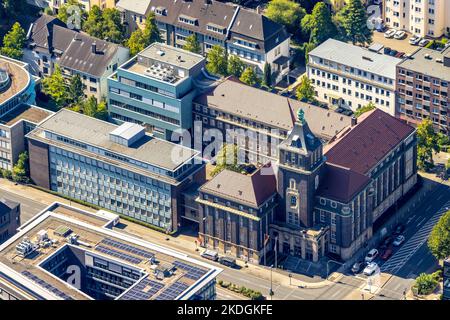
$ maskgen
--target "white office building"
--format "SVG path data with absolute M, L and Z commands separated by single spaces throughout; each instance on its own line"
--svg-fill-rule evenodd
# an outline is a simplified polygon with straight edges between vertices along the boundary
M 401 59 L 383 54 L 381 50 L 377 52 L 333 39 L 329 39 L 309 53 L 309 60 L 307 66 L 307 74 L 315 89 L 316 96 L 319 101 L 354 111 L 372 102 L 378 108 L 394 116 L 395 112 L 395 83 L 396 65 L 401 62 Z

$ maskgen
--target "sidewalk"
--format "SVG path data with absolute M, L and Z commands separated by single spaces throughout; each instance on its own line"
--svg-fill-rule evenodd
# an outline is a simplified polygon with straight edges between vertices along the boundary
M 195 237 L 181 234 L 175 236 L 171 236 L 122 219 L 121 222 L 114 230 L 126 233 L 150 242 L 156 243 L 195 257 L 201 259 L 200 253 L 203 249 L 199 247 L 196 252 Z M 0 179 L 0 190 L 4 190 L 16 194 L 20 196 L 24 196 L 32 200 L 43 204 L 44 205 L 49 205 L 54 202 L 59 202 L 92 212 L 96 210 L 65 199 L 25 185 L 16 185 L 12 182 L 4 179 Z M 313 288 L 320 288 L 333 283 L 327 280 L 317 282 L 308 282 L 302 281 L 293 277 L 290 279 L 288 275 L 283 274 L 274 269 L 272 272 L 272 280 L 274 284 L 290 287 Z M 243 261 L 236 262 L 242 267 L 240 272 L 251 274 L 265 280 L 270 281 L 270 269 L 266 267 L 248 264 L 246 268 Z M 338 276 L 331 274 L 330 278 Z

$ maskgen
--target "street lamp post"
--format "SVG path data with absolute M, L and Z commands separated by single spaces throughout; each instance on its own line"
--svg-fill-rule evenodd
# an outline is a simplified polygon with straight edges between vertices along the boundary
M 270 270 L 270 292 L 269 290 L 270 299 L 272 300 L 273 295 L 274 295 L 272 283 L 272 273 L 273 265 L 271 265 Z
M 291 283 L 292 275 L 293 274 L 289 273 L 289 277 L 290 285 L 293 285 Z

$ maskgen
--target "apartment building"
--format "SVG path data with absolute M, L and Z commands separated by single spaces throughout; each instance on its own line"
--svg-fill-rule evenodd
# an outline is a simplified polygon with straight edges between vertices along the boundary
M 431 37 L 436 38 L 450 33 L 450 2 L 446 0 L 384 0 L 383 13 L 386 24 L 390 27 L 407 31 L 414 34 L 424 37 Z
M 155 300 L 214 300 L 216 296 L 216 277 L 224 270 L 181 253 L 115 228 L 121 219 L 116 215 L 102 210 L 95 212 L 83 210 L 59 203 L 53 203 L 37 214 L 20 228 L 19 232 L 0 246 L 0 300 L 140 300 L 146 301 Z M 78 283 L 73 281 L 74 274 L 78 275 Z
M 154 43 L 118 68 L 118 69 L 108 80 L 108 110 L 111 118 L 120 123 L 126 121 L 140 124 L 146 127 L 147 131 L 151 132 L 156 136 L 170 141 L 173 132 L 181 129 L 190 131 L 192 124 L 192 101 L 196 94 L 197 90 L 194 84 L 196 77 L 200 76 L 205 65 L 205 60 L 203 56 L 196 54 L 161 43 Z
M 137 2 L 130 0 L 120 0 L 117 4 L 117 8 L 123 12 L 123 19 L 130 33 L 138 28 L 143 28 L 145 24 L 145 18 L 151 12 L 155 13 L 158 27 L 164 42 L 172 46 L 181 47 L 185 44 L 186 37 L 195 33 L 202 49 L 202 53 L 206 54 L 214 45 L 219 45 L 225 48 L 227 52 L 238 56 L 247 64 L 255 67 L 258 72 L 262 73 L 265 63 L 271 64 L 272 70 L 278 80 L 289 71 L 289 60 L 290 56 L 289 49 L 290 36 L 283 26 L 272 21 L 257 11 L 246 9 L 237 5 L 211 0 L 145 0 Z
M 4 169 L 11 170 L 19 157 L 20 153 L 27 150 L 27 144 L 25 140 L 25 135 L 31 131 L 41 122 L 52 114 L 53 112 L 32 105 L 20 104 L 10 112 L 0 117 L 0 168 Z
M 215 250 L 226 255 L 234 256 L 246 261 L 257 264 L 262 263 L 269 246 L 264 246 L 266 237 L 269 233 L 269 225 L 274 220 L 277 193 L 274 173 L 268 174 L 263 169 L 273 170 L 269 168 L 259 168 L 255 171 L 247 175 L 227 170 L 221 172 L 211 180 L 202 186 L 199 191 L 199 195 L 196 200 L 199 205 L 199 236 L 202 240 L 205 247 Z
M 303 111 L 308 119 L 312 132 L 325 142 L 329 140 L 344 128 L 351 124 L 351 117 L 292 99 L 249 86 L 232 77 L 228 77 L 209 90 L 195 98 L 193 109 L 193 119 L 196 123 L 194 130 L 194 140 L 203 142 L 201 148 L 206 148 L 210 142 L 206 133 L 212 128 L 217 129 L 221 132 L 221 140 L 226 143 L 228 139 L 238 145 L 240 149 L 245 150 L 247 159 L 251 163 L 265 163 L 269 161 L 276 161 L 278 157 L 277 146 L 288 136 L 288 132 L 292 130 L 295 122 L 295 115 L 299 110 Z M 195 139 L 202 136 L 203 140 Z
M 28 36 L 28 42 L 27 47 L 24 51 L 24 61 L 29 63 L 31 72 L 35 75 L 41 77 L 45 77 L 50 75 L 54 72 L 55 65 L 59 65 L 65 78 L 69 81 L 70 78 L 77 74 L 80 76 L 86 97 L 93 96 L 100 100 L 106 97 L 107 91 L 107 78 L 123 63 L 129 58 L 129 49 L 121 46 L 92 37 L 84 33 L 67 28 L 66 24 L 53 16 L 43 15 L 35 21 L 31 27 L 31 31 Z
M 450 136 L 450 115 L 449 111 L 450 101 L 450 47 L 441 52 L 425 48 L 421 48 L 415 52 L 407 59 L 401 62 L 397 67 L 396 87 L 397 93 L 397 108 L 400 118 L 405 120 L 412 124 L 417 125 L 424 119 L 429 119 L 433 122 L 435 129 Z
M 81 200 L 158 227 L 169 232 L 176 231 L 181 224 L 182 207 L 181 192 L 193 183 L 203 184 L 205 177 L 204 166 L 196 151 L 147 135 L 143 127 L 132 123 L 125 123 L 119 126 L 64 109 L 62 109 L 39 125 L 27 135 L 29 145 L 30 177 L 37 185 L 70 197 Z
M 354 111 L 372 102 L 379 109 L 395 117 L 395 87 L 396 67 L 402 60 L 391 56 L 333 39 L 329 39 L 309 53 L 309 59 L 307 65 L 307 74 L 315 89 L 316 96 L 319 101 Z
M 20 203 L 12 202 L 14 201 L 0 199 L 0 245 L 11 237 L 16 233 L 18 228 L 19 228 L 21 223 L 20 218 Z

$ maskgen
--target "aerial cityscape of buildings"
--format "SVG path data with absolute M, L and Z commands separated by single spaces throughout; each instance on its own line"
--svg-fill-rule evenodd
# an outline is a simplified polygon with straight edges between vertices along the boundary
M 0 49 L 0 300 L 112 300 L 357 299 L 449 299 L 449 253 L 441 244 L 437 228 L 446 228 L 450 207 L 450 111 L 450 7 L 446 0 L 312 1 L 311 8 L 302 9 L 297 1 L 135 0 L 26 0 L 37 14 L 17 13 L 2 23 Z M 295 26 L 273 13 L 277 6 L 299 13 Z M 363 17 L 356 31 L 349 31 L 344 21 L 353 10 Z M 377 8 L 384 28 L 371 31 L 366 21 Z M 80 28 L 74 28 L 72 19 L 83 19 Z M 0 17 L 6 17 L 8 9 L 0 4 Z M 432 289 L 423 289 L 420 281 L 430 281 Z

